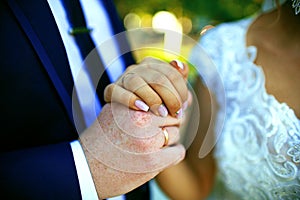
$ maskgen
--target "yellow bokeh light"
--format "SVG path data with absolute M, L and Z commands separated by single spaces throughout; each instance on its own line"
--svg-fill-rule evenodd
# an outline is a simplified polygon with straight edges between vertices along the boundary
M 187 34 L 191 32 L 192 28 L 192 20 L 189 18 L 185 17 L 181 17 L 180 19 L 179 17 L 179 22 L 180 22 L 182 26 L 182 30 L 184 34 Z
M 141 19 L 141 26 L 145 28 L 146 27 L 151 27 L 152 25 L 152 15 L 148 14 L 144 14 Z
M 140 16 L 134 13 L 130 13 L 126 15 L 124 19 L 124 25 L 127 30 L 138 28 L 142 27 L 141 26 L 141 18 L 139 17 Z
M 159 31 L 164 30 L 169 30 L 179 32 L 183 31 L 182 30 L 181 24 L 178 21 L 176 17 L 173 13 L 165 11 L 160 11 L 156 13 L 153 18 L 152 23 L 153 28 Z

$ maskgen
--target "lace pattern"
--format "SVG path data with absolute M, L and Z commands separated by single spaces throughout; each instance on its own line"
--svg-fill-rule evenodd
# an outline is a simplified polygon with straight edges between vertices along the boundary
M 219 172 L 217 180 L 223 182 L 223 186 L 215 189 L 213 196 L 217 199 L 227 199 L 234 199 L 233 196 L 237 199 L 300 199 L 300 122 L 297 118 L 293 110 L 288 107 L 285 103 L 280 103 L 271 95 L 266 92 L 264 74 L 261 68 L 254 64 L 257 52 L 255 47 L 246 47 L 245 40 L 247 28 L 253 19 L 249 18 L 235 22 L 223 24 L 215 28 L 208 31 L 200 40 L 201 45 L 211 57 L 217 68 L 219 74 L 222 78 L 226 96 L 226 118 L 223 130 L 216 146 L 215 156 L 218 163 Z M 195 48 L 191 56 L 192 63 L 201 63 L 197 56 L 197 48 Z M 218 88 L 210 88 L 218 98 Z M 210 73 L 209 77 L 210 81 L 214 81 L 214 74 Z

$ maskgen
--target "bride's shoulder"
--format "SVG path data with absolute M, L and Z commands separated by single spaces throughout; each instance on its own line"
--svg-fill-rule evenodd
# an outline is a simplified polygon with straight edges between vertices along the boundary
M 237 65 L 232 65 L 232 63 L 237 62 L 236 58 L 240 55 L 244 55 L 246 49 L 245 42 L 245 33 L 248 27 L 251 23 L 253 19 L 251 18 L 245 18 L 240 20 L 229 22 L 225 22 L 218 25 L 206 31 L 200 38 L 197 43 L 192 50 L 190 56 L 190 61 L 200 66 L 203 62 L 203 55 L 207 55 L 216 67 L 219 73 L 226 76 L 227 71 L 233 70 L 233 66 L 237 67 L 234 69 L 238 69 Z
M 246 18 L 235 21 L 229 22 L 224 22 L 217 25 L 213 28 L 208 29 L 203 35 L 202 34 L 199 40 L 200 45 L 206 47 L 211 47 L 215 45 L 216 45 L 220 48 L 223 45 L 232 45 L 237 44 L 237 43 L 241 38 L 243 41 L 246 32 L 249 26 L 253 20 L 253 18 Z

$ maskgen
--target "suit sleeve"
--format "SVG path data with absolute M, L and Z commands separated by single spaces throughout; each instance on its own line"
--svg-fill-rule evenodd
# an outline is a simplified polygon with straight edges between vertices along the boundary
M 80 189 L 72 151 L 69 142 L 25 149 L 0 154 L 0 161 L 1 165 L 0 170 L 0 198 L 3 199 L 32 199 L 30 200 L 39 199 L 81 199 Z

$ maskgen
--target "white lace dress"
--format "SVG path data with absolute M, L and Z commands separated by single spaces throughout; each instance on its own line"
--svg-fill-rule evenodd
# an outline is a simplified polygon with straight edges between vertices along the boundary
M 210 199 L 300 199 L 300 123 L 293 111 L 284 103 L 279 102 L 271 95 L 266 92 L 264 74 L 261 68 L 253 63 L 256 57 L 256 47 L 246 47 L 246 32 L 253 19 L 251 18 L 235 22 L 227 23 L 220 25 L 215 28 L 208 31 L 200 40 L 200 44 L 211 57 L 217 68 L 217 70 L 223 81 L 225 92 L 225 105 L 223 98 L 221 105 L 226 106 L 226 115 L 223 129 L 215 148 L 215 157 L 217 161 L 218 169 L 218 173 L 215 187 Z M 191 62 L 194 64 L 202 64 L 197 53 L 197 47 L 192 51 Z M 211 88 L 218 98 L 219 88 Z M 214 74 L 210 74 L 208 78 L 214 80 Z

